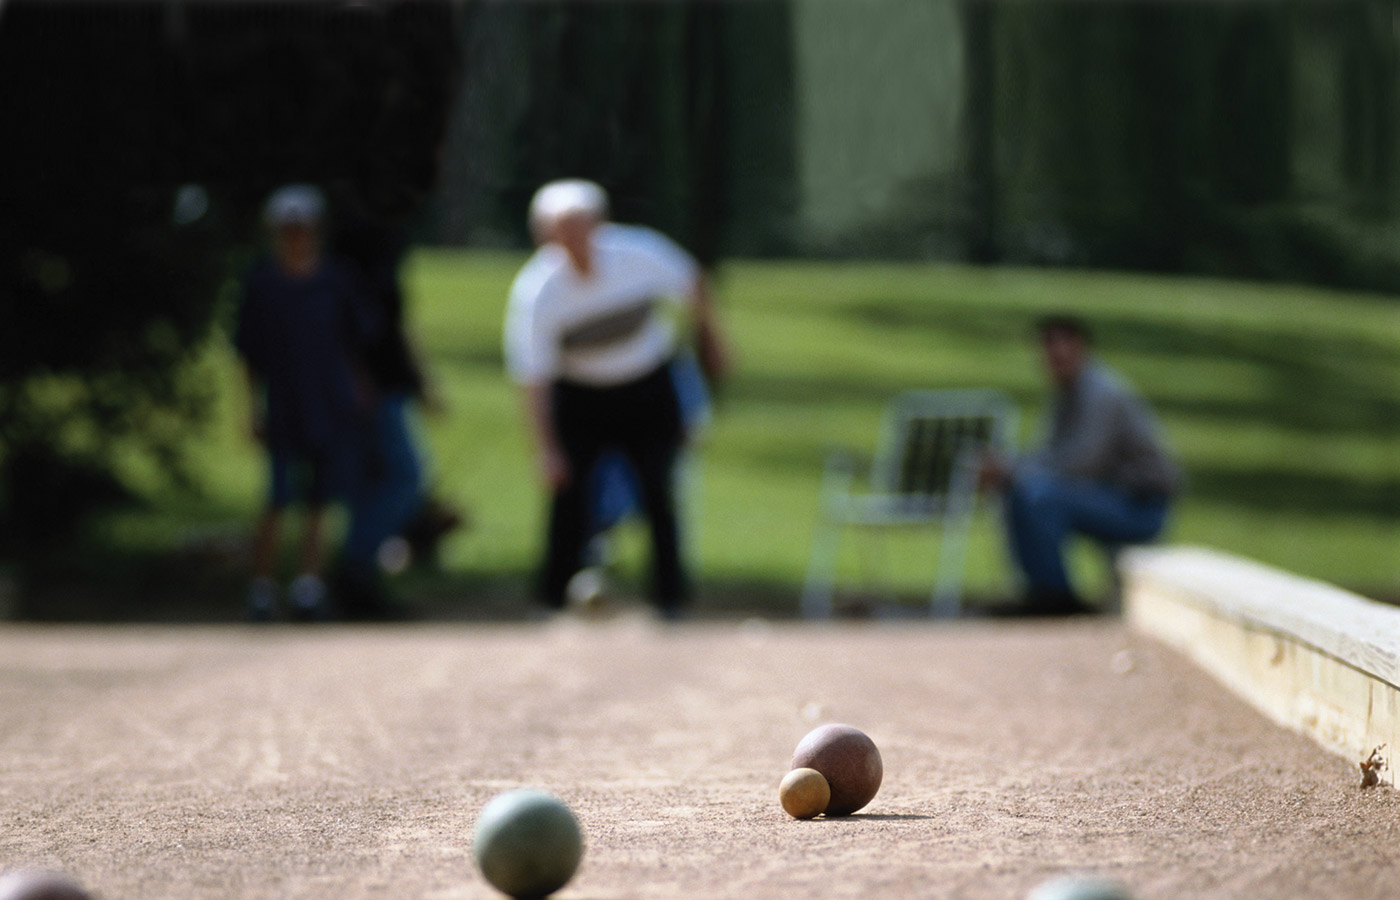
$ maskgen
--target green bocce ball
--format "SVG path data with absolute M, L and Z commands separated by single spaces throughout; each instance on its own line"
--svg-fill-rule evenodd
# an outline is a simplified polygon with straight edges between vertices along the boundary
M 583 836 L 576 818 L 564 802 L 552 794 L 538 790 L 520 789 L 499 794 L 484 806 L 476 824 L 473 846 L 475 860 L 485 879 L 502 892 L 519 900 L 534 900 L 545 897 L 564 886 L 576 872 L 583 853 Z
M 1029 895 L 1028 900 L 1133 900 L 1130 894 L 1124 886 L 1114 881 L 1088 875 L 1068 875 L 1055 878 L 1040 885 Z

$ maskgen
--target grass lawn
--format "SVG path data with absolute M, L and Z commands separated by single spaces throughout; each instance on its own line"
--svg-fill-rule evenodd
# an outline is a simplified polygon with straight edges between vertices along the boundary
M 1022 444 L 1036 436 L 1043 389 L 1029 327 L 1036 316 L 1051 309 L 1072 309 L 1096 322 L 1102 356 L 1135 383 L 1155 405 L 1190 477 L 1190 489 L 1171 528 L 1170 541 L 1203 543 L 1378 595 L 1400 595 L 1400 299 L 1301 287 L 1108 273 L 974 268 L 931 264 L 736 261 L 723 266 L 717 282 L 738 362 L 703 444 L 692 537 L 708 602 L 723 605 L 730 595 L 792 601 L 805 568 L 824 456 L 833 445 L 871 451 L 885 401 L 905 387 L 993 386 L 1008 390 L 1022 408 Z M 451 409 L 425 425 L 440 493 L 471 508 L 476 526 L 443 549 L 447 573 L 464 585 L 490 582 L 521 594 L 538 550 L 542 505 L 515 392 L 501 372 L 500 333 L 505 292 L 522 256 L 424 249 L 406 268 L 413 326 Z M 250 518 L 261 493 L 261 461 L 241 432 L 243 402 L 236 366 L 226 346 L 212 348 L 204 371 L 227 386 L 213 428 L 195 443 L 205 490 L 200 499 L 159 499 L 151 508 L 108 519 L 105 538 L 136 547 L 171 543 L 194 527 L 229 527 Z M 967 577 L 971 591 L 988 596 L 1010 589 L 1000 544 L 987 521 L 974 543 Z M 910 536 L 896 540 L 890 551 L 891 581 L 901 589 L 922 590 L 933 558 L 932 538 Z M 638 532 L 620 539 L 620 571 L 636 575 L 646 554 Z M 1097 555 L 1082 548 L 1075 561 L 1088 580 L 1100 577 Z

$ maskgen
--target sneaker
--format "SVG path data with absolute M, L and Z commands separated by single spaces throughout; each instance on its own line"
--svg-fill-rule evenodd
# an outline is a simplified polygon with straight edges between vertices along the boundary
M 1074 593 L 1069 591 L 1041 590 L 1032 589 L 1026 596 L 1024 611 L 1026 615 L 1034 617 L 1055 617 L 1090 614 L 1095 611 L 1086 604 Z
M 264 576 L 260 576 L 253 579 L 248 588 L 246 599 L 245 615 L 249 622 L 258 623 L 272 622 L 276 617 L 279 589 L 274 579 Z
M 470 519 L 466 512 L 434 498 L 427 498 L 416 515 L 404 528 L 401 537 L 407 541 L 412 554 L 411 559 L 429 567 L 435 565 L 439 546 L 444 538 L 454 530 L 470 528 Z
M 297 577 L 292 583 L 289 592 L 293 616 L 296 620 L 306 622 L 318 622 L 330 619 L 326 585 L 318 575 L 306 573 Z
M 335 587 L 339 610 L 346 621 L 385 622 L 404 621 L 412 618 L 410 612 L 397 602 L 385 586 L 377 571 L 363 566 L 343 565 L 335 574 Z
M 608 580 L 604 569 L 597 566 L 590 566 L 581 569 L 570 578 L 565 590 L 566 607 L 576 612 L 591 614 L 599 612 L 608 600 L 609 590 Z
M 657 616 L 662 623 L 674 624 L 686 621 L 690 618 L 690 613 L 687 607 L 679 603 L 663 603 L 656 607 Z
M 412 563 L 414 554 L 410 542 L 403 537 L 395 536 L 387 539 L 380 545 L 376 554 L 376 559 L 380 569 L 384 572 L 393 575 L 401 574 L 407 570 Z

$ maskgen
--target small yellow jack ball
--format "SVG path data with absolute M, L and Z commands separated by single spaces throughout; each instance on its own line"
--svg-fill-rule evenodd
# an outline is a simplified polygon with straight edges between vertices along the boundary
M 827 780 L 820 772 L 810 768 L 797 768 L 790 771 L 783 779 L 779 787 L 780 802 L 787 813 L 797 819 L 810 819 L 825 812 L 831 798 L 831 792 Z

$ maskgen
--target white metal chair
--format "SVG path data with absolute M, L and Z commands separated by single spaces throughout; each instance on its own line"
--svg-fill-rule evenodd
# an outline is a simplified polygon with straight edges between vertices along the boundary
M 940 552 L 930 603 L 931 615 L 949 617 L 960 613 L 963 569 L 971 525 L 977 504 L 978 459 L 986 452 L 1008 454 L 1014 442 L 1017 409 L 1002 391 L 989 390 L 919 390 L 900 393 L 889 405 L 870 473 L 868 490 L 854 491 L 855 468 L 847 454 L 833 454 L 828 460 L 801 606 L 803 615 L 812 618 L 831 616 L 842 536 L 848 528 L 880 529 L 903 526 L 941 526 Z

